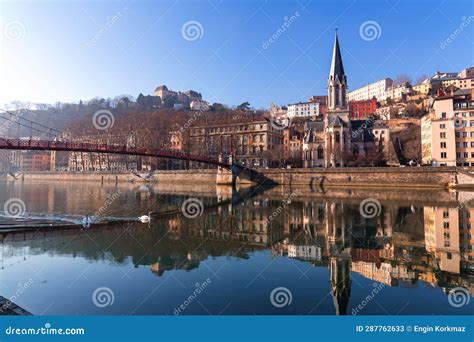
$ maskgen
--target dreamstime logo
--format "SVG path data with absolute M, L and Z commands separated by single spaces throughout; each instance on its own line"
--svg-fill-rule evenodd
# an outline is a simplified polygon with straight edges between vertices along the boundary
M 283 130 L 290 127 L 292 124 L 292 118 L 291 118 L 286 115 L 282 116 L 276 117 L 275 116 L 271 116 L 269 120 L 271 126 L 276 130 Z
M 466 121 L 461 118 L 455 118 L 454 121 L 454 130 L 463 129 L 467 127 L 467 121 Z
M 185 23 L 184 23 L 181 30 L 182 36 L 185 40 L 190 41 L 194 41 L 198 40 L 202 38 L 204 34 L 204 29 L 201 23 L 197 21 L 189 21 Z
M 100 110 L 96 112 L 95 112 L 93 116 L 92 121 L 94 127 L 99 130 L 106 130 L 112 127 L 113 127 L 115 120 L 113 113 L 108 110 Z
M 276 210 L 272 212 L 272 214 L 268 216 L 267 223 L 271 223 L 287 206 L 291 204 L 294 199 L 299 195 L 299 191 L 297 190 L 293 192 L 288 197 L 281 201 L 281 203 L 277 208 Z
M 470 301 L 470 296 L 469 292 L 466 288 L 462 287 L 456 287 L 452 289 L 451 289 L 448 294 L 448 301 L 450 305 L 456 308 L 460 308 L 460 307 L 468 305 Z
M 22 283 L 20 281 L 17 285 L 17 289 L 14 295 L 11 296 L 9 300 L 6 301 L 2 307 L 4 311 L 14 304 L 27 289 L 33 285 L 34 281 L 31 277 L 27 281 Z
M 467 17 L 463 16 L 461 19 L 462 21 L 458 28 L 455 29 L 445 40 L 440 43 L 440 48 L 443 50 L 459 36 L 471 23 L 473 20 L 474 22 L 474 16 L 470 15 L 472 16 Z
M 110 205 L 121 196 L 123 195 L 122 191 L 119 189 L 110 196 L 108 196 L 104 203 L 104 205 L 100 207 L 98 211 L 95 212 L 94 216 L 99 216 L 104 214 L 107 210 Z
M 380 291 L 382 289 L 386 286 L 382 283 L 373 283 L 373 285 L 374 289 L 365 297 L 359 305 L 352 310 L 352 315 L 356 315 L 368 305 L 375 297 Z
M 17 198 L 12 198 L 8 200 L 7 200 L 4 205 L 4 211 L 7 216 L 15 218 L 24 216 L 26 212 L 26 206 L 24 202 L 21 199 Z
M 292 301 L 292 294 L 290 290 L 288 288 L 284 287 L 278 287 L 274 289 L 273 289 L 271 293 L 270 294 L 270 301 L 272 305 L 278 308 L 280 308 L 291 305 Z
M 205 290 L 212 282 L 210 278 L 207 278 L 204 282 L 200 283 L 199 282 L 195 283 L 195 287 L 194 291 L 190 294 L 182 304 L 175 308 L 174 313 L 174 315 L 179 315 Z
M 373 198 L 369 198 L 364 200 L 360 203 L 359 210 L 360 214 L 365 218 L 373 218 L 380 215 L 381 211 L 381 205 L 379 201 Z
M 113 305 L 115 298 L 114 292 L 110 288 L 106 287 L 99 287 L 93 292 L 92 296 L 92 300 L 95 306 L 102 308 L 104 307 Z
M 262 44 L 262 48 L 264 49 L 268 49 L 270 45 L 274 43 L 291 25 L 291 24 L 297 20 L 300 15 L 299 12 L 295 12 L 294 14 L 289 17 L 285 16 L 283 20 L 284 20 L 282 25 L 264 42 Z
M 6 39 L 14 41 L 21 39 L 26 33 L 26 30 L 24 26 L 21 22 L 17 21 L 13 21 L 5 25 L 4 34 Z
M 202 215 L 204 208 L 202 201 L 196 198 L 189 198 L 183 202 L 181 206 L 181 210 L 183 214 L 186 218 L 195 218 Z
M 122 13 L 119 11 L 113 16 L 106 21 L 106 22 L 92 38 L 86 45 L 90 48 L 91 47 L 98 42 L 101 37 L 122 17 Z
M 381 26 L 375 21 L 365 21 L 360 25 L 359 30 L 359 34 L 362 39 L 366 41 L 372 41 L 377 39 L 381 37 L 382 31 Z
M 369 128 L 373 126 L 374 119 L 371 115 L 368 120 L 365 121 L 362 125 L 357 128 L 357 130 L 352 131 L 352 136 L 354 139 L 356 138 L 365 131 L 369 129 Z

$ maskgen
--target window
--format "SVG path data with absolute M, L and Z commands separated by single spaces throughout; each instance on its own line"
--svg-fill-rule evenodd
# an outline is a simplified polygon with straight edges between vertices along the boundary
M 441 115 L 442 118 L 446 118 L 446 112 L 442 112 Z
M 445 129 L 446 127 L 446 125 L 444 124 L 440 124 L 440 129 Z
M 440 145 L 441 148 L 446 148 L 446 142 L 441 142 Z
M 444 132 L 440 132 L 440 138 L 446 138 L 446 133 Z
M 463 142 L 463 148 L 467 148 L 468 147 L 468 143 L 467 142 Z
M 441 152 L 441 157 L 442 159 L 446 159 L 447 157 L 447 153 L 445 152 Z
M 317 159 L 319 159 L 320 160 L 324 158 L 324 153 L 323 148 L 322 146 L 318 146 L 317 153 Z

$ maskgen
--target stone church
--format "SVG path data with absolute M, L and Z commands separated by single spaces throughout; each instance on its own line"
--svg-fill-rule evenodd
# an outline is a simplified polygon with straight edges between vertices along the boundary
M 373 137 L 371 131 L 370 122 L 359 120 L 349 120 L 349 108 L 346 97 L 347 87 L 347 78 L 345 74 L 342 58 L 339 45 L 338 35 L 336 30 L 331 66 L 328 81 L 328 108 L 326 116 L 320 121 L 307 122 L 305 125 L 305 133 L 303 145 L 303 151 L 304 167 L 340 167 L 347 166 L 348 161 L 360 156 L 367 155 L 373 143 Z

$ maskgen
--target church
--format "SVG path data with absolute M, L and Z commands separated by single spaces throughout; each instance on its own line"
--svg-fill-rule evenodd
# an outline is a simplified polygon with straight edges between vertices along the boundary
M 346 97 L 347 89 L 347 77 L 345 73 L 339 45 L 338 34 L 336 30 L 331 65 L 328 80 L 328 100 L 327 104 L 328 108 L 326 115 L 319 121 L 310 121 L 305 123 L 303 147 L 303 155 L 304 167 L 341 167 L 348 166 L 355 160 L 368 157 L 374 150 L 374 140 L 371 132 L 372 126 L 372 120 L 350 120 L 349 115 L 349 108 Z

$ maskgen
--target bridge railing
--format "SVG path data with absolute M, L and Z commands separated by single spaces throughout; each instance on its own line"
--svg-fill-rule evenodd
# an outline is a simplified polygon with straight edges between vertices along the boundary
M 63 141 L 54 141 L 30 139 L 10 139 L 0 138 L 0 147 L 11 149 L 21 149 L 50 150 L 76 152 L 105 153 L 126 154 L 148 156 L 162 158 L 169 158 L 187 160 L 212 164 L 216 165 L 231 166 L 224 162 L 219 162 L 219 160 L 206 156 L 198 156 L 176 150 L 161 148 L 162 149 L 142 147 L 129 147 L 125 145 L 110 145 L 104 144 Z

